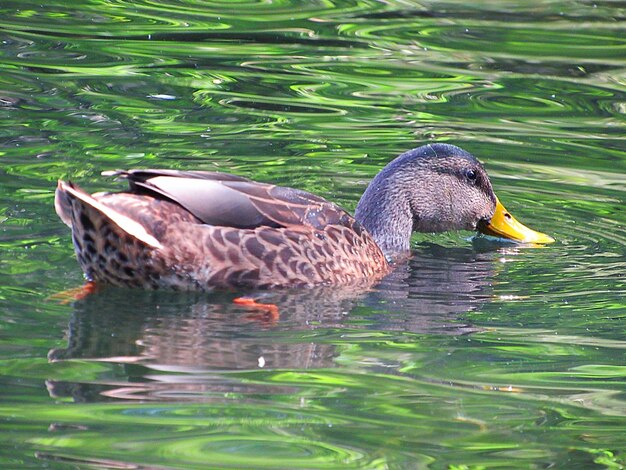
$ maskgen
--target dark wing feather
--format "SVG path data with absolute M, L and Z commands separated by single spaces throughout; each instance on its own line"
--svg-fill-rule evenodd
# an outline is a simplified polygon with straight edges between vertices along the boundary
M 252 181 L 244 177 L 226 173 L 202 171 L 192 171 L 161 169 L 136 169 L 134 170 L 122 170 L 106 171 L 102 172 L 102 176 L 114 176 L 129 180 L 132 189 L 133 184 L 137 182 L 144 182 L 149 179 L 158 176 L 168 176 L 180 178 L 201 179 L 224 181 Z
M 327 224 L 340 225 L 348 225 L 352 219 L 344 210 L 320 197 L 304 191 L 256 182 L 238 176 L 215 172 L 164 170 L 119 170 L 105 174 L 118 176 L 129 180 L 132 191 L 164 197 L 182 206 L 205 224 L 238 228 L 278 227 L 310 226 L 322 230 Z

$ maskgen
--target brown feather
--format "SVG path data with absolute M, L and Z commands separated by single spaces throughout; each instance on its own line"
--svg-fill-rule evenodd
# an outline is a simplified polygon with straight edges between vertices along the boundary
M 217 183 L 240 195 L 249 220 L 257 220 L 256 226 L 247 228 L 206 223 L 177 200 L 181 197 L 188 199 L 193 196 L 179 189 L 185 185 L 155 185 L 160 191 L 145 191 L 150 182 L 162 178 L 188 179 L 187 174 L 164 174 L 160 171 L 115 173 L 126 178 L 138 178 L 131 185 L 131 192 L 89 195 L 76 187 L 61 182 L 57 191 L 57 213 L 71 224 L 77 257 L 84 272 L 90 280 L 122 286 L 191 290 L 232 287 L 266 288 L 288 286 L 309 286 L 325 284 L 348 284 L 364 279 L 377 280 L 389 271 L 389 266 L 383 254 L 374 241 L 349 214 L 330 202 L 305 192 L 214 174 L 208 175 L 210 184 Z M 146 234 L 143 238 L 156 240 L 159 245 L 147 243 L 127 232 L 115 220 L 120 215 L 140 225 Z M 175 198 L 164 190 L 165 186 L 177 193 Z M 195 172 L 192 179 L 202 181 Z

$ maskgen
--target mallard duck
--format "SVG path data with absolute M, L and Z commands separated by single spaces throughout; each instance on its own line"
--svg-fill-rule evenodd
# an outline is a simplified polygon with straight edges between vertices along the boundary
M 59 216 L 71 229 L 77 258 L 88 280 L 98 283 L 155 289 L 207 290 L 218 287 L 246 287 L 259 288 L 345 284 L 376 281 L 391 271 L 394 260 L 409 253 L 411 232 L 439 232 L 451 230 L 470 230 L 518 241 L 539 244 L 552 242 L 553 238 L 523 226 L 510 215 L 496 197 L 484 168 L 473 155 L 455 146 L 444 144 L 431 144 L 405 152 L 385 166 L 369 185 L 359 201 L 354 217 L 338 206 L 320 197 L 301 190 L 257 182 L 238 176 L 216 172 L 143 169 L 109 171 L 102 174 L 127 179 L 130 187 L 126 192 L 88 194 L 70 182 L 59 181 L 54 205 Z

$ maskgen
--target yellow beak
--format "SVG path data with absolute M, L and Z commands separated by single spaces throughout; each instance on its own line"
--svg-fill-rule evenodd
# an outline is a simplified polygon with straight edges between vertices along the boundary
M 553 238 L 547 235 L 533 230 L 525 226 L 516 220 L 504 207 L 496 197 L 496 207 L 495 212 L 489 223 L 479 226 L 479 231 L 485 234 L 527 243 L 545 244 L 555 242 Z

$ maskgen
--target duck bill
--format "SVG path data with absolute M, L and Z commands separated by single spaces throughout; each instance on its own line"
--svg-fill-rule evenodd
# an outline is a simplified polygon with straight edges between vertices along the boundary
M 496 198 L 496 207 L 495 212 L 489 223 L 481 224 L 478 230 L 484 234 L 514 240 L 520 242 L 526 243 L 545 244 L 555 242 L 553 238 L 547 235 L 533 230 L 527 227 L 516 220 Z

